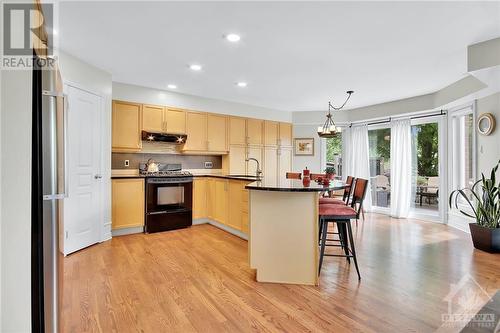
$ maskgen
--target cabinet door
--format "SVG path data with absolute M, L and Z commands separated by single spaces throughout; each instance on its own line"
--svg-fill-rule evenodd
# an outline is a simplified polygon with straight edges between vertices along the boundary
M 242 229 L 242 213 L 243 215 L 242 206 L 242 189 L 244 186 L 244 182 L 238 181 L 234 181 L 230 180 L 229 183 L 229 188 L 228 192 L 229 204 L 228 206 L 229 210 L 227 222 L 227 225 L 235 229 L 240 230 Z
M 289 172 L 293 171 L 292 168 L 292 148 L 281 148 L 278 153 L 279 161 L 278 176 L 280 183 L 280 184 L 284 184 L 286 180 L 286 173 Z
M 249 146 L 247 149 L 247 157 L 250 158 L 254 158 L 258 160 L 260 164 L 261 170 L 263 166 L 263 154 L 262 147 Z M 252 160 L 247 162 L 247 174 L 251 175 L 255 175 L 256 174 L 257 166 L 256 162 Z
M 246 174 L 246 146 L 235 146 L 231 145 L 229 151 L 229 174 L 238 174 L 242 175 Z
M 187 138 L 186 143 L 184 146 L 184 150 L 203 151 L 207 151 L 207 115 L 203 113 L 191 112 L 187 112 L 186 117 L 186 126 Z
M 278 161 L 278 152 L 277 148 L 266 147 L 264 150 L 264 166 L 263 170 L 264 182 L 267 185 L 277 185 Z
M 112 116 L 112 149 L 115 151 L 136 151 L 140 150 L 142 146 L 141 137 L 142 108 L 141 104 L 116 101 L 113 101 Z
M 255 145 L 259 145 L 263 144 L 263 125 L 264 121 L 263 120 L 255 119 L 247 119 L 247 143 L 250 144 Z
M 117 229 L 144 226 L 144 221 L 145 208 L 144 201 L 144 179 L 132 178 L 134 179 L 112 179 L 112 229 Z
M 277 146 L 279 137 L 278 138 L 279 128 L 279 122 L 265 121 L 264 124 L 264 144 L 268 146 Z
M 209 151 L 218 152 L 227 151 L 227 117 L 225 116 L 215 115 L 209 114 L 207 120 L 207 133 L 208 149 Z
M 292 124 L 288 123 L 279 123 L 279 145 L 289 147 L 293 146 L 292 145 Z
M 215 213 L 215 205 L 216 201 L 215 188 L 215 179 L 211 178 L 209 178 L 206 183 L 207 189 L 206 194 L 207 192 L 207 212 L 208 218 L 213 219 L 214 219 Z
M 227 224 L 228 202 L 228 181 L 223 179 L 216 179 L 215 182 L 215 203 L 214 210 L 215 208 L 213 219 L 222 224 Z
M 146 131 L 155 132 L 165 132 L 164 121 L 164 108 L 160 106 L 147 105 L 143 105 L 142 118 L 142 129 Z
M 207 217 L 207 178 L 195 178 L 193 182 L 193 219 L 203 218 Z
M 231 145 L 235 144 L 240 145 L 245 145 L 246 143 L 246 119 L 244 118 L 234 117 L 230 117 L 229 120 L 229 144 Z
M 186 134 L 186 112 L 183 110 L 168 108 L 165 109 L 165 114 L 166 132 L 174 134 Z

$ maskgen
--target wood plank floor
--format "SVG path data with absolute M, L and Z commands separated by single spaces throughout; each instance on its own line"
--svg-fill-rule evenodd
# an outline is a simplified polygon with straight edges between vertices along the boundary
M 148 235 L 141 234 L 117 237 L 64 258 L 63 264 L 61 332 L 328 332 L 433 332 L 441 326 L 441 315 L 447 311 L 447 303 L 442 300 L 449 293 L 450 283 L 456 283 L 468 272 L 492 296 L 500 286 L 500 256 L 474 250 L 468 235 L 446 226 L 414 220 L 399 220 L 376 214 L 367 214 L 366 221 L 362 221 L 354 229 L 362 279 L 359 283 L 355 271 L 343 258 L 325 257 L 319 287 L 256 283 L 247 262 L 247 242 L 209 225 L 201 225 L 182 230 Z

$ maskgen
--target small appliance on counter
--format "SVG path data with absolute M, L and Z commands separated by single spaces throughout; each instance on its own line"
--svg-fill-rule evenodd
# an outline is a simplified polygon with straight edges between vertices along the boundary
M 192 225 L 192 187 L 193 177 L 191 173 L 186 171 L 182 171 L 181 164 L 167 164 L 163 165 L 154 163 L 151 159 L 144 165 L 141 165 L 140 174 L 145 177 L 146 208 L 145 211 L 145 233 L 151 233 L 165 231 L 189 227 Z M 156 166 L 151 167 L 153 162 Z

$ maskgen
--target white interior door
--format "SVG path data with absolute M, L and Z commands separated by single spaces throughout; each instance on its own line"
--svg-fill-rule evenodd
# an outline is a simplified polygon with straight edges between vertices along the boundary
M 101 141 L 101 123 L 100 119 L 101 101 L 100 97 L 91 93 L 70 86 L 67 90 L 67 170 L 69 177 L 68 197 L 64 201 L 64 255 L 68 254 L 99 242 L 101 238 L 102 213 L 101 204 L 101 178 L 100 173 Z

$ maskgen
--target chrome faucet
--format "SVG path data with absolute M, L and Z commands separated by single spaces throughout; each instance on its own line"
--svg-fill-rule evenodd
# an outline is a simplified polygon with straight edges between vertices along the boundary
M 247 162 L 251 160 L 255 161 L 257 164 L 256 176 L 257 180 L 261 180 L 262 178 L 262 170 L 260 168 L 260 164 L 258 160 L 254 158 L 248 158 L 244 161 L 248 161 Z

